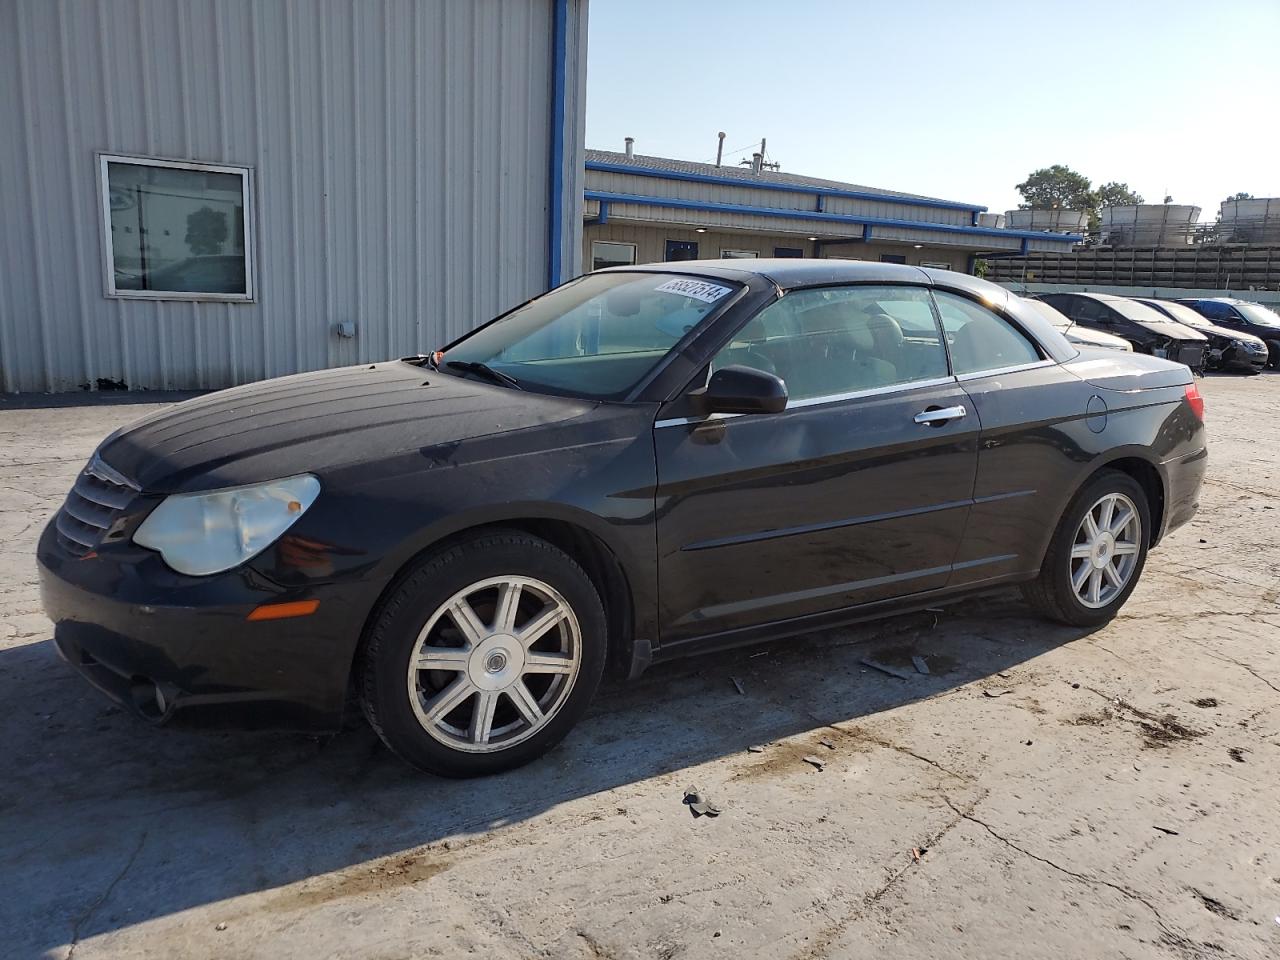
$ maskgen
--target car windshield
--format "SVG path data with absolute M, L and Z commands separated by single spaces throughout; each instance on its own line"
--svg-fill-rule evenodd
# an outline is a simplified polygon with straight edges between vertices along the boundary
M 443 358 L 446 371 L 467 376 L 466 364 L 478 363 L 516 380 L 520 387 L 540 392 L 605 400 L 623 399 L 668 353 L 677 342 L 723 304 L 740 286 L 729 282 L 681 274 L 626 272 L 590 273 L 528 303 L 450 347 Z
M 1268 308 L 1256 303 L 1239 302 L 1234 304 L 1237 310 L 1252 322 L 1265 326 L 1280 327 L 1280 315 Z
M 1061 332 L 1068 330 L 1073 326 L 1073 322 L 1059 310 L 1045 301 L 1023 298 L 1023 302 L 1029 304 L 1053 326 Z
M 1176 321 L 1188 326 L 1203 328 L 1212 326 L 1211 322 L 1190 307 L 1183 304 L 1173 303 L 1165 301 L 1160 303 L 1159 309 L 1166 311 Z
M 1104 300 L 1105 305 L 1111 308 L 1125 317 L 1138 323 L 1151 324 L 1164 324 L 1172 322 L 1168 317 L 1151 307 L 1133 300 L 1121 298 Z

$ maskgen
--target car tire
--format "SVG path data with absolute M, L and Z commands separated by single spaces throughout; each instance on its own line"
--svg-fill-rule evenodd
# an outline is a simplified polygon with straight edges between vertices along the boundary
M 1100 626 L 1114 617 L 1137 585 L 1144 567 L 1152 530 L 1149 502 L 1145 491 L 1131 476 L 1116 470 L 1104 469 L 1090 479 L 1073 497 L 1053 534 L 1038 578 L 1023 586 L 1024 597 L 1044 617 L 1077 627 Z M 1087 517 L 1093 521 L 1093 529 L 1109 538 L 1091 534 Z M 1110 516 L 1107 531 L 1100 524 Z M 1133 515 L 1133 522 L 1126 519 L 1129 510 Z
M 482 533 L 418 561 L 401 576 L 371 625 L 357 663 L 357 681 L 363 711 L 371 726 L 391 750 L 418 769 L 446 777 L 473 777 L 497 773 L 526 764 L 556 746 L 586 710 L 601 680 L 607 653 L 606 619 L 598 591 L 575 559 L 549 542 L 517 530 Z
M 1269 351 L 1266 366 L 1271 369 L 1280 369 L 1280 340 L 1268 340 L 1266 343 Z

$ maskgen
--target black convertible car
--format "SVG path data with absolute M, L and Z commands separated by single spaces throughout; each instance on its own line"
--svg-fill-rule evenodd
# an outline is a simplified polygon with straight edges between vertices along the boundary
M 549 750 L 583 713 L 606 669 L 634 677 L 653 661 L 897 612 L 1016 583 L 1044 615 L 1085 628 L 1108 621 L 1136 587 L 1149 548 L 1194 513 L 1206 460 L 1202 402 L 1187 366 L 1147 356 L 1074 349 L 1031 308 L 996 285 L 955 273 L 844 260 L 669 263 L 594 272 L 525 304 L 432 355 L 266 381 L 189 401 L 111 434 L 96 451 L 37 547 L 45 602 L 62 656 L 106 693 L 153 720 L 207 715 L 334 728 L 352 691 L 386 744 L 413 764 L 446 775 L 476 775 L 513 767 Z

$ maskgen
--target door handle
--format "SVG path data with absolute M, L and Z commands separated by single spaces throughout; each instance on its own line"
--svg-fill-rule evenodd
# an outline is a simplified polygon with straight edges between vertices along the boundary
M 967 413 L 965 406 L 958 405 L 953 407 L 941 408 L 930 408 L 915 415 L 914 422 L 921 425 L 941 425 L 949 421 L 965 417 Z

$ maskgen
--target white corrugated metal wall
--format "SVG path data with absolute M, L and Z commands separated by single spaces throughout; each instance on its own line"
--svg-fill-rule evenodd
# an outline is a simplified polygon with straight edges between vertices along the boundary
M 102 0 L 6 0 L 0 4 L 0 305 L 0 385 L 5 391 L 66 390 L 104 378 L 148 389 L 219 387 L 297 371 L 384 358 L 432 348 L 547 287 L 554 0 Z M 98 151 L 250 166 L 254 172 L 256 301 L 248 304 L 110 299 L 104 295 L 104 257 L 96 158 Z M 569 0 L 562 243 L 568 276 L 579 270 L 587 0 Z M 356 338 L 338 338 L 334 325 L 353 320 Z

